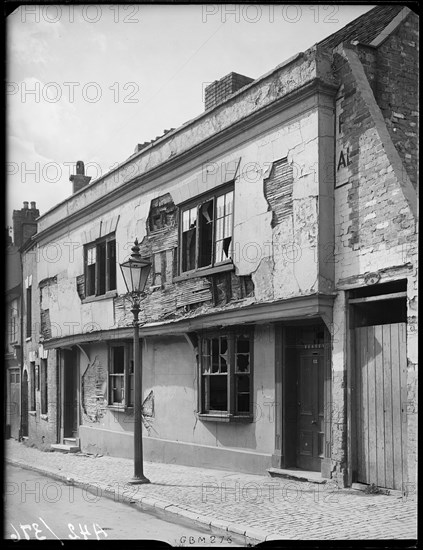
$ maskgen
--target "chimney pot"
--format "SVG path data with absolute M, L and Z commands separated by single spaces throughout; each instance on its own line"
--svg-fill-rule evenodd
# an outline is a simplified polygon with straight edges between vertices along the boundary
M 31 209 L 35 209 L 34 210 L 36 209 L 36 203 L 35 201 L 31 201 Z
M 28 209 L 28 203 L 29 205 L 28 201 L 24 201 L 23 203 L 23 207 L 24 209 Z

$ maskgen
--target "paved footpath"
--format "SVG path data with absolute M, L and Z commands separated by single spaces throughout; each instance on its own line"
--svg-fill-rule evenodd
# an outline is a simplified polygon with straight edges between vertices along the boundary
M 92 494 L 106 496 L 121 502 L 128 502 L 145 510 L 154 509 L 165 517 L 178 516 L 209 527 L 212 532 L 240 535 L 246 543 L 255 543 L 267 540 L 295 540 L 394 539 L 416 539 L 416 498 L 414 494 L 404 497 L 397 493 L 388 495 L 369 494 L 353 489 L 339 489 L 331 483 L 320 484 L 225 471 L 182 466 L 178 465 L 146 462 L 143 470 L 152 484 L 131 486 L 127 484 L 133 473 L 133 462 L 127 459 L 89 455 L 83 453 L 65 454 L 54 452 L 44 452 L 10 439 L 5 442 L 5 456 L 7 462 L 43 473 L 55 479 L 83 487 Z M 54 499 L 51 487 L 39 488 L 43 498 Z

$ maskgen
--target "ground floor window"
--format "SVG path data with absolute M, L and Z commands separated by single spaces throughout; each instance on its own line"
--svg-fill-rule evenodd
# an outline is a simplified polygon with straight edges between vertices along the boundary
M 203 334 L 200 338 L 201 400 L 201 414 L 212 414 L 251 417 L 253 408 L 252 397 L 253 353 L 253 343 L 252 332 L 248 330 L 229 330 L 224 332 Z
M 109 405 L 123 407 L 132 407 L 134 403 L 134 366 L 132 352 L 132 347 L 129 343 L 110 344 L 109 355 Z

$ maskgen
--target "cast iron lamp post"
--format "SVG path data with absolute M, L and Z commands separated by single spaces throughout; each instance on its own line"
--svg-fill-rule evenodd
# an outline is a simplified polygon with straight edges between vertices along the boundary
M 134 484 L 143 484 L 151 482 L 144 476 L 143 469 L 142 425 L 142 359 L 140 354 L 139 339 L 139 323 L 138 319 L 140 310 L 140 300 L 144 292 L 145 285 L 152 265 L 147 261 L 142 259 L 139 253 L 140 248 L 136 239 L 132 248 L 132 254 L 128 260 L 119 265 L 129 294 L 132 300 L 133 326 L 134 370 L 134 476 L 129 483 Z

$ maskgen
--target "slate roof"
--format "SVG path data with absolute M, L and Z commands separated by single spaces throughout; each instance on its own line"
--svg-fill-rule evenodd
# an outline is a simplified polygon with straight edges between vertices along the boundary
M 369 11 L 353 21 L 335 33 L 318 43 L 318 46 L 333 48 L 342 42 L 350 42 L 356 40 L 365 45 L 369 45 L 384 29 L 404 7 L 403 5 L 380 5 Z

